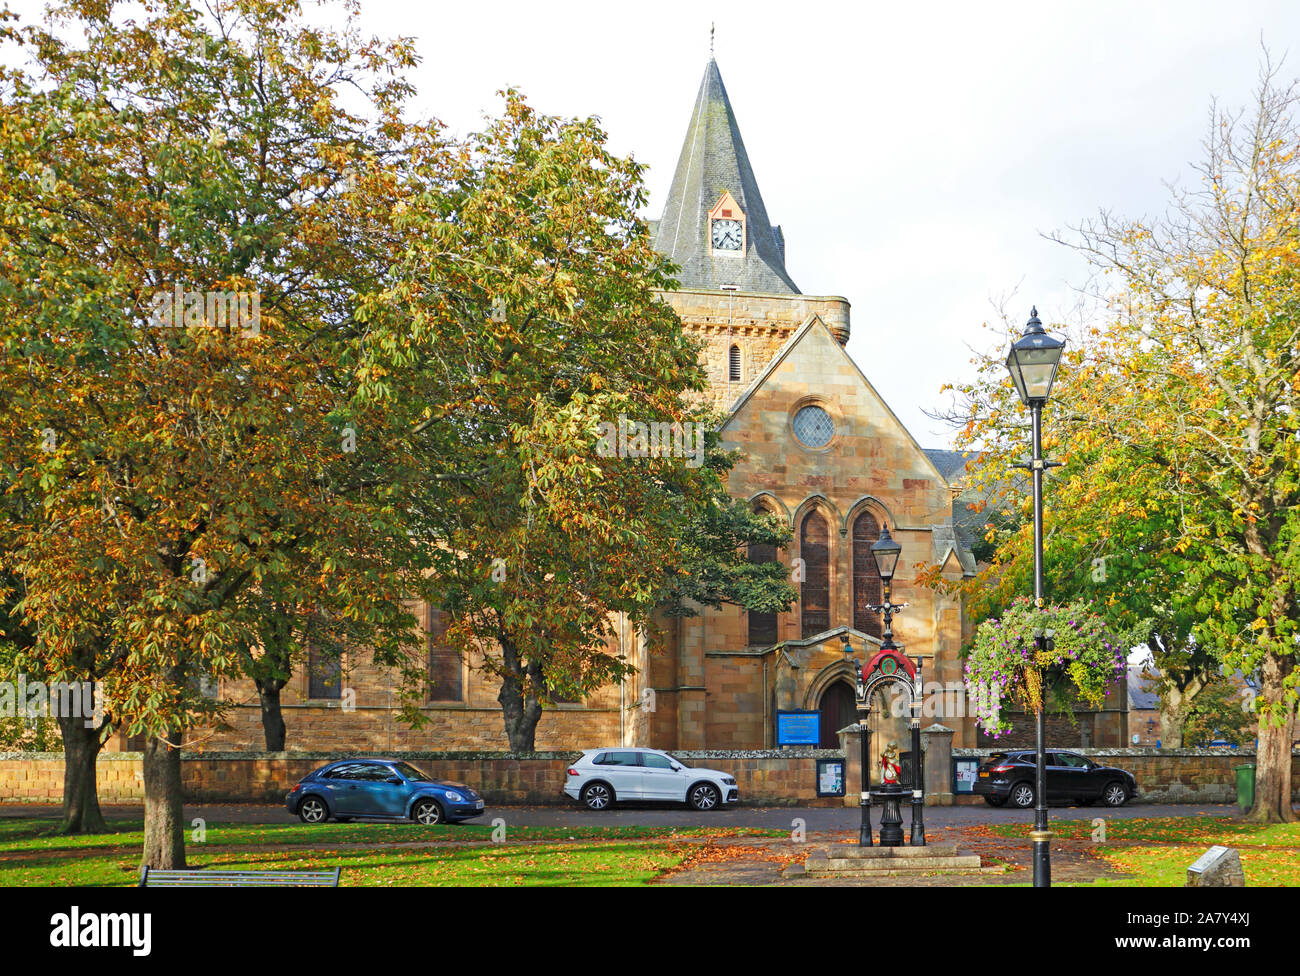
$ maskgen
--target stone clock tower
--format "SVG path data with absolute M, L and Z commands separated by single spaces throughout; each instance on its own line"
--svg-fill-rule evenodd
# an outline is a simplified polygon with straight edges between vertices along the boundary
M 824 321 L 842 345 L 849 337 L 849 304 L 844 298 L 804 296 L 785 268 L 785 240 L 781 228 L 771 223 L 716 61 L 710 60 L 705 71 L 661 219 L 652 223 L 656 248 L 679 265 L 680 291 L 661 296 L 674 306 L 685 325 L 705 343 L 711 401 L 723 410 L 763 368 L 790 334 L 812 314 Z
M 936 702 L 930 717 L 956 731 L 956 745 L 975 744 L 960 688 L 961 604 L 914 582 L 923 567 L 937 564 L 950 580 L 974 572 L 975 562 L 954 534 L 950 485 L 845 352 L 850 335 L 850 304 L 840 296 L 803 294 L 786 268 L 786 235 L 771 221 L 717 64 L 710 58 L 701 82 L 662 215 L 652 226 L 656 248 L 679 265 L 680 289 L 661 294 L 702 345 L 710 403 L 724 414 L 723 443 L 742 452 L 728 484 L 733 494 L 788 521 L 795 535 L 787 551 L 750 552 L 754 560 L 778 559 L 790 566 L 800 599 L 786 614 L 756 614 L 729 607 L 662 623 L 669 652 L 638 658 L 645 686 L 654 690 L 655 708 L 636 735 L 641 742 L 666 749 L 774 747 L 778 711 L 819 711 L 823 745 L 839 748 L 838 730 L 856 720 L 840 636 L 847 634 L 854 649 L 869 658 L 880 647 L 880 620 L 864 608 L 880 601 L 881 585 L 868 550 L 885 523 L 903 546 L 893 597 L 911 605 L 894 623 L 908 654 L 924 656 L 926 676 L 953 686 L 946 703 Z M 906 722 L 885 717 L 876 742 L 905 741 Z

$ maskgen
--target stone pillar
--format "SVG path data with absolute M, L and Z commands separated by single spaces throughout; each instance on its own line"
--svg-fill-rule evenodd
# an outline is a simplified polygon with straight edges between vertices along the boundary
M 862 783 L 860 753 L 860 733 L 858 725 L 854 724 L 837 731 L 840 747 L 845 757 L 845 788 L 844 807 L 859 808 Z
M 921 731 L 924 755 L 925 805 L 953 805 L 954 799 L 952 788 L 952 746 L 954 730 L 936 722 Z

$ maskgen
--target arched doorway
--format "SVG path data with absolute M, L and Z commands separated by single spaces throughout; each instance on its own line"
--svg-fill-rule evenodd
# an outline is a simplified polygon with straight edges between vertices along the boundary
M 853 687 L 845 681 L 834 681 L 822 694 L 818 707 L 820 711 L 820 736 L 819 747 L 826 749 L 837 749 L 841 746 L 837 733 L 840 729 L 857 722 L 855 693 Z

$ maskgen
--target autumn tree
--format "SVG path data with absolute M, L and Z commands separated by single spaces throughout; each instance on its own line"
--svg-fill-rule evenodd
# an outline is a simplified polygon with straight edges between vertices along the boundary
M 396 239 L 385 163 L 415 138 L 398 116 L 409 89 L 394 73 L 414 62 L 409 46 L 314 30 L 297 18 L 297 4 L 221 3 L 203 13 L 180 1 L 154 0 L 141 4 L 69 3 L 51 26 L 80 28 L 76 45 L 39 26 L 4 29 L 31 61 L 4 73 L 0 147 L 6 178 L 0 190 L 0 387 L 6 511 L 4 569 L 18 581 L 16 606 L 35 635 L 30 662 L 51 680 L 100 680 L 108 706 L 131 734 L 145 734 L 145 862 L 157 868 L 184 865 L 179 756 L 185 733 L 215 720 L 220 705 L 199 693 L 198 677 L 241 674 L 245 649 L 264 621 L 258 601 L 240 597 L 274 580 L 276 596 L 304 604 L 325 591 L 387 663 L 412 674 L 413 621 L 404 601 L 423 595 L 425 576 L 406 525 L 402 484 L 418 454 L 389 420 L 370 353 L 389 342 L 396 317 L 379 322 Z M 70 784 L 93 791 L 93 775 L 76 779 L 84 765 L 69 751 Z M 341 107 L 344 91 L 364 96 L 366 116 Z
M 1183 714 L 1222 667 L 1213 644 L 1193 637 L 1200 595 L 1187 584 L 1188 553 L 1174 550 L 1178 539 L 1177 506 L 1145 467 L 1114 451 L 1105 439 L 1084 443 L 1061 419 L 1075 404 L 1079 363 L 1087 348 L 1084 342 L 1068 352 L 1047 418 L 1049 444 L 1063 467 L 1050 471 L 1043 487 L 1048 516 L 1044 568 L 1045 589 L 1056 600 L 1086 600 L 1134 644 L 1146 644 L 1158 669 L 1163 745 L 1180 746 Z M 1031 501 L 1027 486 L 1006 476 L 1024 448 L 1015 429 L 1016 409 L 1011 403 L 992 404 L 970 432 L 1007 428 L 971 467 L 971 478 L 983 485 L 991 501 L 983 503 L 985 521 L 980 540 L 985 566 L 979 577 L 957 583 L 975 619 L 997 615 L 1018 596 L 1032 591 L 1033 559 Z M 986 363 L 985 382 L 999 392 L 1001 363 Z M 945 585 L 937 570 L 930 574 L 937 585 Z
M 615 613 L 644 629 L 655 607 L 681 596 L 712 602 L 721 596 L 788 605 L 792 593 L 779 568 L 747 565 L 746 541 L 783 541 L 780 531 L 727 499 L 722 483 L 731 462 L 717 447 L 713 420 L 689 404 L 704 382 L 696 345 L 684 335 L 675 312 L 655 295 L 672 284 L 669 264 L 653 250 L 647 225 L 636 213 L 646 200 L 640 163 L 610 154 L 597 120 L 547 118 L 508 92 L 504 115 L 467 140 L 450 207 L 455 219 L 411 211 L 412 227 L 421 230 L 402 270 L 418 323 L 438 334 L 438 357 L 426 367 L 439 375 L 440 399 L 426 401 L 446 445 L 430 475 L 456 483 L 459 495 L 413 506 L 436 549 L 434 576 L 452 623 L 444 639 L 499 681 L 504 724 L 512 750 L 532 752 L 541 711 L 559 693 L 575 697 L 622 678 L 631 668 L 608 645 Z M 602 450 L 610 429 L 625 422 L 659 430 L 662 450 Z
M 640 621 L 684 579 L 684 555 L 722 546 L 691 595 L 780 602 L 784 582 L 741 566 L 746 535 L 776 543 L 781 533 L 757 519 L 748 529 L 718 492 L 725 464 L 694 427 L 688 453 L 636 461 L 596 451 L 598 426 L 622 414 L 672 425 L 698 422 L 682 395 L 701 383 L 695 352 L 670 309 L 653 296 L 671 280 L 635 210 L 645 201 L 639 164 L 609 154 L 597 122 L 543 117 L 511 91 L 502 117 L 458 144 L 434 122 L 405 119 L 410 45 L 318 30 L 302 22 L 296 5 L 241 0 L 200 11 L 173 0 L 137 4 L 67 3 L 58 24 L 79 28 L 85 43 L 69 44 L 40 26 L 5 30 L 31 63 L 5 73 L 0 149 L 9 179 L 0 190 L 0 389 L 6 507 L 4 565 L 23 624 L 33 629 L 29 660 L 50 677 L 101 680 L 107 704 L 129 734 L 145 734 L 146 864 L 183 866 L 179 751 L 186 736 L 219 720 L 222 704 L 203 694 L 200 678 L 252 674 L 272 696 L 309 628 L 275 626 L 281 610 L 345 622 L 332 631 L 402 672 L 402 714 L 416 723 L 423 666 L 415 650 L 410 601 L 438 599 L 463 610 L 465 643 L 492 639 L 506 714 L 522 716 L 512 741 L 530 749 L 529 710 L 559 682 L 592 687 L 617 677 L 626 665 L 599 650 L 613 610 Z M 506 602 L 457 581 L 488 580 L 499 559 L 513 588 Z M 243 304 L 211 306 L 209 298 L 231 294 Z
M 1099 270 L 1095 301 L 1077 330 L 1048 412 L 1045 447 L 1063 466 L 1049 480 L 1047 559 L 1060 577 L 1069 574 L 1083 591 L 1099 566 L 1097 595 L 1132 618 L 1146 618 L 1164 666 L 1183 673 L 1189 689 L 1221 666 L 1260 678 L 1258 770 L 1254 820 L 1293 821 L 1291 768 L 1299 682 L 1296 530 L 1300 528 L 1300 415 L 1295 382 L 1300 323 L 1296 272 L 1300 225 L 1300 137 L 1296 88 L 1280 84 L 1266 65 L 1254 104 L 1237 114 L 1214 106 L 1195 187 L 1174 191 L 1167 215 L 1155 220 L 1128 220 L 1106 213 L 1057 238 L 1087 256 Z M 963 442 L 986 446 L 981 476 L 990 479 L 1024 447 L 1023 421 L 994 355 L 978 363 L 979 377 L 962 388 Z M 1028 547 L 1023 530 L 1002 544 L 987 577 L 997 583 L 1022 573 Z
M 1236 746 L 1247 745 L 1254 737 L 1252 726 L 1254 715 L 1249 708 L 1250 698 L 1244 697 L 1242 689 L 1224 676 L 1216 674 L 1207 683 L 1204 689 L 1184 708 L 1180 718 L 1180 729 L 1184 743 L 1194 746 L 1207 746 L 1217 739 Z

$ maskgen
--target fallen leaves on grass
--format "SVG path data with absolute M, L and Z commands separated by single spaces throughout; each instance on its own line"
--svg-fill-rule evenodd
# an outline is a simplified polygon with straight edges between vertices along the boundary
M 783 849 L 766 846 L 730 843 L 720 844 L 711 839 L 707 843 L 685 846 L 681 849 L 685 855 L 680 867 L 681 871 L 706 864 L 719 864 L 740 861 L 761 861 L 779 864 L 783 866 L 792 863 L 802 863 L 806 858 L 809 851 Z

